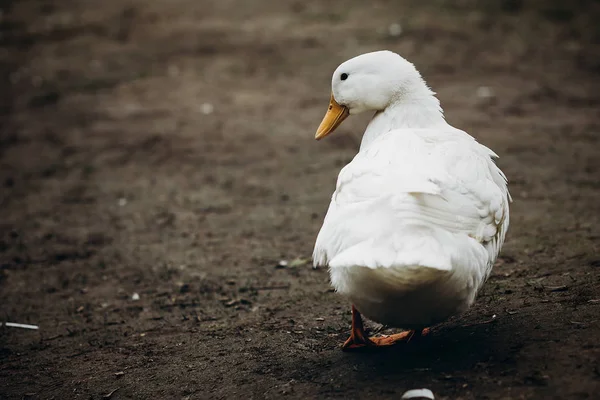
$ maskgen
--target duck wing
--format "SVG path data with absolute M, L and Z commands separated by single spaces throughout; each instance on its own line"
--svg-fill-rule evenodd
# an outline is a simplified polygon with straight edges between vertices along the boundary
M 483 274 L 488 275 L 502 245 L 509 222 L 509 195 L 505 176 L 493 161 L 496 155 L 465 132 L 449 127 L 449 130 L 419 129 L 393 130 L 382 135 L 367 148 L 360 151 L 352 161 L 339 174 L 335 191 L 322 227 L 317 238 L 313 256 L 315 266 L 348 266 L 359 265 L 372 268 L 382 267 L 419 266 L 448 270 L 455 268 L 457 263 L 475 264 L 484 269 Z M 481 260 L 481 245 L 486 249 L 487 260 Z

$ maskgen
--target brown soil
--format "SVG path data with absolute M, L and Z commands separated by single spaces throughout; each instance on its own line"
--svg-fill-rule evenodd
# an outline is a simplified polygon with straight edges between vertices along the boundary
M 330 1 L 152 0 L 60 1 L 23 0 L 3 3 L 0 56 L 2 79 L 0 150 L 0 321 L 38 324 L 39 331 L 0 327 L 0 398 L 81 399 L 324 398 L 398 398 L 406 389 L 428 387 L 441 399 L 593 399 L 600 389 L 600 56 L 599 1 L 496 1 Z M 350 305 L 329 289 L 327 270 L 312 270 L 307 262 L 340 168 L 355 154 L 367 117 L 350 119 L 328 139 L 317 143 L 312 137 L 328 103 L 331 72 L 340 62 L 359 53 L 384 48 L 395 50 L 414 62 L 439 95 L 450 123 L 466 130 L 499 154 L 514 197 L 508 240 L 493 274 L 471 311 L 441 326 L 428 339 L 378 353 L 346 354 L 338 348 L 349 332 Z M 495 96 L 484 100 L 476 95 L 481 86 L 489 86 Z M 397 37 L 388 34 L 389 25 L 399 21 L 404 31 Z M 275 268 L 281 258 L 291 261 L 287 268 Z

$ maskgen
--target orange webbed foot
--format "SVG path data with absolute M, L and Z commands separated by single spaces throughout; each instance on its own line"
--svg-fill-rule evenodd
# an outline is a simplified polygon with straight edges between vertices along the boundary
M 352 305 L 352 330 L 350 336 L 342 346 L 342 350 L 347 351 L 352 351 L 371 348 L 381 348 L 391 346 L 401 342 L 408 342 L 414 338 L 424 336 L 430 333 L 430 329 L 426 328 L 421 331 L 412 330 L 390 335 L 384 335 L 370 338 L 366 336 L 363 325 L 361 315 L 356 308 Z

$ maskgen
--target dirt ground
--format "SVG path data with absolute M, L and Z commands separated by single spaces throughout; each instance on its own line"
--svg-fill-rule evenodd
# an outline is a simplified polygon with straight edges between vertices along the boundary
M 594 399 L 600 389 L 600 49 L 600 2 L 495 1 L 332 1 L 152 0 L 60 1 L 22 0 L 2 3 L 0 49 L 0 92 L 0 320 L 40 325 L 38 331 L 0 327 L 0 399 L 158 399 L 399 398 L 406 389 L 427 387 L 440 399 Z M 368 116 L 351 118 L 323 142 L 312 139 L 329 100 L 331 73 L 339 63 L 359 53 L 384 48 L 397 51 L 415 63 L 441 100 L 448 120 L 498 152 L 514 198 L 508 239 L 492 276 L 470 312 L 438 327 L 428 339 L 376 353 L 348 354 L 338 348 L 350 331 L 350 304 L 329 289 L 327 270 L 310 268 L 310 254 L 340 168 L 355 155 Z M 389 26 L 397 22 L 403 30 L 398 36 Z M 277 267 L 280 260 L 289 260 L 288 267 Z

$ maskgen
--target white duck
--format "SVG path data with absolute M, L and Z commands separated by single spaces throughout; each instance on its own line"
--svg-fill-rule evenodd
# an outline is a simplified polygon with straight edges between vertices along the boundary
M 367 346 L 386 346 L 428 332 L 427 328 L 469 308 L 479 290 L 489 275 L 504 240 L 509 223 L 509 195 L 505 176 L 493 161 L 495 154 L 466 133 L 449 125 L 445 120 L 439 102 L 411 63 L 393 52 L 379 51 L 358 56 L 341 64 L 333 74 L 330 106 L 316 134 L 316 140 L 328 136 L 348 115 L 368 111 L 376 111 L 364 134 L 358 154 L 340 173 L 325 220 L 317 238 L 313 256 L 315 266 L 329 266 L 332 285 L 340 293 L 347 296 L 353 304 L 352 334 L 343 347 L 349 349 Z M 412 329 L 396 335 L 368 338 L 364 333 L 360 312 L 375 321 L 391 326 Z

